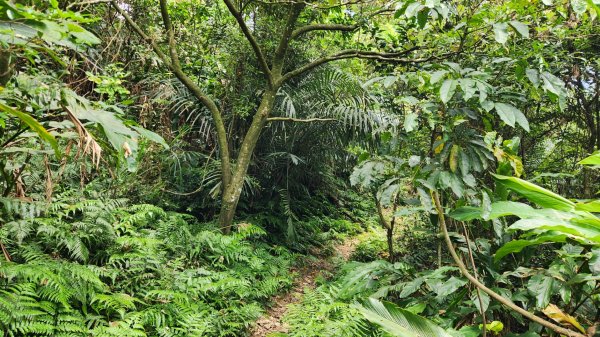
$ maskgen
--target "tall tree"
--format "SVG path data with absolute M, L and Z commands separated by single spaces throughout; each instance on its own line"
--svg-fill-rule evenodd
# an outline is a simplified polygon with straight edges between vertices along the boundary
M 313 32 L 327 32 L 356 31 L 360 26 L 356 23 L 341 24 L 320 22 L 325 15 L 321 12 L 350 5 L 343 2 L 336 2 L 332 5 L 322 5 L 318 2 L 278 2 L 257 4 L 284 13 L 283 19 L 279 20 L 278 34 L 259 42 L 251 23 L 256 13 L 250 11 L 250 3 L 236 4 L 230 0 L 223 0 L 224 5 L 235 20 L 239 31 L 251 47 L 264 80 L 260 102 L 252 117 L 252 121 L 234 157 L 232 153 L 231 135 L 227 132 L 222 109 L 216 104 L 216 99 L 200 87 L 183 69 L 178 53 L 176 35 L 167 0 L 160 0 L 159 5 L 166 41 L 166 47 L 154 39 L 138 25 L 119 1 L 112 1 L 112 5 L 125 19 L 131 28 L 147 42 L 166 67 L 178 78 L 210 112 L 217 136 L 222 173 L 221 181 L 222 185 L 221 204 L 219 222 L 224 233 L 230 231 L 238 202 L 242 191 L 244 179 L 247 173 L 255 147 L 262 131 L 269 122 L 304 122 L 293 118 L 272 117 L 278 91 L 286 83 L 310 72 L 319 67 L 334 61 L 353 58 L 404 63 L 419 62 L 425 59 L 406 59 L 405 57 L 419 49 L 417 45 L 409 42 L 400 49 L 389 52 L 360 48 L 344 49 L 324 55 L 298 67 L 290 64 L 287 57 L 291 50 L 310 43 L 301 38 Z M 354 21 L 360 18 L 380 16 L 392 13 L 384 3 L 360 2 L 353 6 L 369 14 L 357 15 Z M 267 53 L 264 45 L 273 45 L 277 47 Z M 220 6 L 217 2 L 210 6 Z

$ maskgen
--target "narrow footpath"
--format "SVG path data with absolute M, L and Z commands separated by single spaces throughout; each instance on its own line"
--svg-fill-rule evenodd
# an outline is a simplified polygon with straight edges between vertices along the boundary
M 251 334 L 251 337 L 265 337 L 271 333 L 288 333 L 288 327 L 281 321 L 287 312 L 290 305 L 300 302 L 306 291 L 316 287 L 316 279 L 319 274 L 324 271 L 334 272 L 335 267 L 331 262 L 331 258 L 324 258 L 315 262 L 309 263 L 301 268 L 294 270 L 299 275 L 296 279 L 291 290 L 274 298 L 274 303 L 262 318 L 257 320 L 256 324 Z M 359 241 L 358 237 L 352 237 L 335 247 L 336 254 L 345 261 L 348 261 Z

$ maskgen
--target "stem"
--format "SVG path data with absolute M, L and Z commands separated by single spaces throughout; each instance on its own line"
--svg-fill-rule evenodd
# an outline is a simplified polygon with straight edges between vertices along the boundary
M 466 241 L 468 249 L 471 265 L 474 275 L 477 279 L 477 271 L 476 266 L 474 260 L 467 229 L 464 223 L 462 223 L 464 234 Z M 483 303 L 480 291 L 480 289 L 476 288 L 478 299 L 480 306 L 480 310 L 482 318 L 483 328 L 483 337 L 487 337 L 487 322 L 485 313 L 485 309 L 483 307 Z
M 440 202 L 439 195 L 433 190 L 432 195 L 439 218 L 440 226 L 445 239 L 446 244 L 452 257 L 463 275 L 474 285 L 505 306 L 514 311 L 520 314 L 526 318 L 539 324 L 559 334 L 572 337 L 588 337 L 582 334 L 559 326 L 547 321 L 542 318 L 537 316 L 518 306 L 514 303 L 498 294 L 480 282 L 473 276 L 469 272 L 455 250 L 450 237 L 446 226 L 444 212 Z

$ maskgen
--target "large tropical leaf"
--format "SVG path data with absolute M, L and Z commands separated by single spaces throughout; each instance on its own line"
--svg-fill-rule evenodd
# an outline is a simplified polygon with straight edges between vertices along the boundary
M 47 142 L 54 150 L 57 157 L 59 157 L 60 153 L 57 142 L 54 136 L 47 131 L 39 122 L 29 115 L 14 109 L 1 103 L 0 104 L 0 110 L 1 110 L 20 119 L 24 123 L 31 129 L 38 134 L 40 138 Z
M 380 301 L 376 299 L 371 298 L 365 303 L 358 308 L 368 320 L 379 325 L 387 332 L 398 337 L 452 337 L 446 331 L 434 323 L 427 319 L 400 308 L 392 303 Z
M 580 161 L 578 164 L 583 165 L 596 166 L 600 166 L 600 151 L 598 151 L 596 152 L 590 156 Z
M 521 195 L 530 201 L 540 206 L 565 211 L 570 211 L 575 208 L 575 204 L 571 201 L 559 195 L 532 183 L 518 178 L 499 175 L 493 175 L 497 182 L 505 186 L 509 189 Z

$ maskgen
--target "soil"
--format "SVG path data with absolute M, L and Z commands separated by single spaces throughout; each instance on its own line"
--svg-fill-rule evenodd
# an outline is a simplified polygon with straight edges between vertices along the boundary
M 289 292 L 276 296 L 273 300 L 273 304 L 264 316 L 257 320 L 256 324 L 251 333 L 251 337 L 265 337 L 271 333 L 288 333 L 288 327 L 282 322 L 282 318 L 285 316 L 290 305 L 300 302 L 306 290 L 315 289 L 317 276 L 323 272 L 333 272 L 335 267 L 328 258 L 322 258 L 314 262 L 308 263 L 300 268 L 291 270 L 299 275 L 294 282 L 292 288 Z M 348 261 L 356 246 L 359 241 L 356 237 L 348 239 L 341 244 L 335 247 L 336 255 Z

